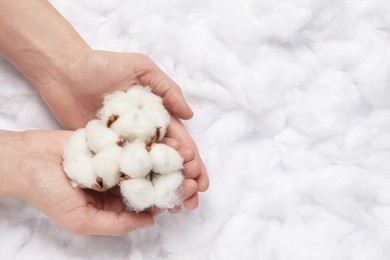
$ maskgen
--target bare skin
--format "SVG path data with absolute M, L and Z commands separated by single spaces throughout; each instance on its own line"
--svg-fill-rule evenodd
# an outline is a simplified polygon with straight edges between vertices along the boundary
M 82 235 L 120 235 L 125 234 L 137 228 L 148 227 L 154 224 L 153 216 L 162 211 L 154 208 L 147 213 L 137 213 L 126 211 L 121 198 L 113 192 L 95 192 L 91 190 L 74 189 L 62 169 L 62 158 L 63 146 L 70 135 L 71 131 L 34 131 L 20 132 L 0 131 L 0 146 L 6 148 L 0 151 L 1 164 L 0 169 L 0 178 L 4 181 L 0 182 L 0 196 L 8 196 L 25 200 L 45 214 L 59 225 L 75 234 Z M 197 186 L 195 181 L 191 179 L 186 179 L 183 185 L 182 198 L 185 200 L 192 196 L 196 191 Z M 174 139 L 167 139 L 178 151 L 185 160 L 184 166 L 192 160 L 192 156 L 188 149 L 179 145 Z M 7 169 L 15 169 L 11 172 Z M 33 192 L 25 192 L 29 190 Z
M 180 152 L 186 161 L 184 173 L 186 177 L 182 193 L 184 207 L 191 210 L 198 206 L 198 192 L 207 190 L 209 184 L 207 172 L 194 142 L 179 118 L 188 119 L 193 116 L 193 112 L 186 102 L 179 86 L 171 79 L 152 61 L 144 55 L 135 53 L 120 53 L 92 50 L 72 27 L 46 0 L 0 0 L 0 54 L 12 63 L 37 89 L 59 122 L 67 129 L 75 129 L 83 126 L 93 117 L 100 105 L 104 94 L 117 90 L 126 90 L 133 84 L 149 85 L 154 93 L 161 96 L 166 107 L 172 115 L 172 122 L 168 130 L 166 142 Z M 44 131 L 17 133 L 2 131 L 0 141 L 0 161 L 4 162 L 0 168 L 0 178 L 6 180 L 0 184 L 0 196 L 8 196 L 23 199 L 29 202 L 58 224 L 76 234 L 120 235 L 142 226 L 153 224 L 152 215 L 162 211 L 154 209 L 149 213 L 135 214 L 123 211 L 123 205 L 119 198 L 109 193 L 104 194 L 71 188 L 60 166 L 62 147 L 69 134 L 68 132 Z M 179 212 L 180 208 L 169 210 L 173 213 Z

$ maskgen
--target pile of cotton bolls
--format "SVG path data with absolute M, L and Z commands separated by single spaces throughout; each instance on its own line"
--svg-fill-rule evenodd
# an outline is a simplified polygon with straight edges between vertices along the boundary
M 63 166 L 66 173 L 73 185 L 100 191 L 105 191 L 118 185 L 124 200 L 130 209 L 137 211 L 141 211 L 152 206 L 163 208 L 172 208 L 180 203 L 179 190 L 183 180 L 182 170 L 183 166 L 183 159 L 176 150 L 160 142 L 165 136 L 170 119 L 169 114 L 164 107 L 161 98 L 153 94 L 148 87 L 132 86 L 127 92 L 119 91 L 110 94 L 105 97 L 102 108 L 97 112 L 97 119 L 92 120 L 83 128 L 76 130 L 69 140 L 64 149 Z

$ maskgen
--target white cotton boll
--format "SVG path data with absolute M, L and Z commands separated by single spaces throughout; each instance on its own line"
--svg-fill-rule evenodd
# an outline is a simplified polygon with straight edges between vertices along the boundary
M 180 204 L 181 200 L 179 194 L 180 188 L 184 178 L 181 172 L 176 172 L 171 174 L 163 175 L 153 175 L 152 181 L 154 186 L 155 196 L 155 205 L 160 208 L 172 208 Z
M 72 134 L 64 147 L 63 157 L 65 159 L 73 157 L 77 157 L 81 155 L 88 155 L 91 157 L 93 155 L 89 149 L 86 140 L 86 132 L 84 128 L 82 128 L 77 130 Z
M 136 104 L 132 98 L 124 92 L 122 91 L 117 91 L 113 93 L 106 96 L 105 97 L 103 102 L 103 106 L 97 113 L 97 117 L 107 122 L 109 117 L 112 115 L 121 115 L 127 111 L 136 108 Z
M 146 113 L 152 121 L 155 127 L 155 128 L 159 128 L 160 135 L 159 136 L 159 140 L 157 141 L 161 141 L 165 136 L 170 120 L 170 116 L 168 112 L 165 108 L 161 103 L 148 103 L 143 106 L 142 111 Z
M 142 179 L 129 179 L 121 182 L 120 187 L 121 193 L 127 205 L 132 209 L 136 211 L 141 211 L 153 205 L 155 199 L 155 195 L 153 185 L 149 180 L 140 178 Z
M 157 103 L 162 104 L 162 98 L 152 93 L 151 89 L 149 87 L 145 87 L 137 85 L 132 87 L 127 91 L 127 95 L 135 102 L 137 107 L 141 109 L 144 105 Z
M 118 158 L 121 156 L 123 149 L 115 144 L 106 148 L 95 155 L 93 159 L 93 169 L 97 177 L 101 177 L 104 189 L 108 189 L 114 186 L 118 183 L 120 175 L 119 168 Z
M 163 139 L 166 133 L 167 127 L 170 121 L 170 116 L 168 112 L 163 105 L 161 97 L 158 96 L 152 93 L 151 89 L 148 87 L 137 86 L 133 86 L 133 87 L 129 89 L 127 93 L 135 102 L 137 107 L 142 111 L 147 114 L 154 124 L 155 128 L 160 127 L 160 136 L 159 140 Z
M 77 129 L 71 136 L 64 148 L 63 165 L 64 170 L 66 174 L 71 180 L 73 186 L 79 186 L 88 188 L 92 188 L 93 185 L 96 184 L 96 176 L 94 173 L 92 165 L 92 158 L 93 154 L 88 148 L 86 140 L 85 129 Z
M 92 163 L 92 158 L 85 156 L 80 156 L 78 157 L 73 157 L 65 161 L 63 165 L 65 171 L 67 175 L 71 180 L 72 186 L 75 187 L 80 186 L 86 188 L 92 188 L 96 184 L 96 180 L 97 176 L 94 173 Z
M 118 143 L 119 137 L 112 129 L 107 127 L 107 122 L 100 120 L 95 119 L 90 121 L 89 121 L 85 128 L 86 133 L 86 137 L 88 146 L 93 152 L 97 153 L 104 149 L 106 147 L 116 144 L 117 141 Z
M 152 161 L 150 155 L 146 150 L 144 142 L 140 141 L 136 141 L 128 144 L 124 149 L 119 163 L 120 167 L 120 171 L 126 175 L 132 178 L 142 178 L 148 175 L 152 169 Z
M 144 141 L 150 141 L 156 134 L 156 129 L 153 123 L 147 114 L 138 109 L 134 109 L 126 112 L 119 117 L 111 126 L 115 133 L 124 138 L 130 141 L 133 141 L 137 139 L 140 139 Z
M 180 171 L 183 167 L 183 159 L 176 150 L 171 147 L 167 146 L 168 145 L 158 143 L 153 145 L 151 151 L 149 152 L 153 165 L 152 172 L 160 174 L 168 174 L 174 172 Z

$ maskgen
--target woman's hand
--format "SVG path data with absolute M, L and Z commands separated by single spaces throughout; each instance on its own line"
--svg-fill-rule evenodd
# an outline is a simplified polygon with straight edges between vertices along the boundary
M 38 87 L 39 92 L 57 119 L 68 129 L 74 129 L 82 127 L 91 119 L 95 117 L 97 109 L 101 107 L 104 94 L 110 93 L 119 90 L 126 90 L 133 85 L 137 85 L 149 86 L 154 93 L 162 97 L 165 106 L 173 116 L 184 119 L 188 119 L 193 116 L 193 112 L 186 102 L 182 92 L 178 85 L 171 79 L 151 60 L 147 56 L 136 53 L 120 53 L 104 51 L 95 51 L 89 50 L 81 53 L 72 62 L 68 64 L 68 68 L 59 76 L 50 81 L 46 82 Z
M 63 228 L 77 235 L 122 235 L 136 229 L 153 225 L 154 221 L 152 216 L 147 213 L 135 213 L 126 211 L 121 198 L 108 192 L 102 193 L 72 187 L 69 180 L 61 168 L 63 147 L 71 132 L 61 131 L 29 131 L 24 133 L 2 132 L 1 136 L 2 140 L 1 144 L 2 148 L 9 147 L 0 157 L 7 158 L 8 163 L 6 168 L 1 167 L 0 172 L 3 181 L 8 185 L 8 189 L 0 189 L 4 191 L 2 195 L 16 197 L 27 201 Z
M 127 211 L 118 191 L 97 192 L 92 190 L 77 188 L 73 188 L 62 167 L 62 161 L 63 147 L 72 132 L 68 131 L 36 131 L 18 132 L 0 131 L 0 156 L 1 160 L 0 171 L 0 196 L 6 196 L 15 197 L 27 201 L 63 228 L 77 235 L 122 235 L 139 228 L 152 226 L 154 222 L 153 215 L 158 214 L 162 211 L 154 208 L 147 212 L 136 213 Z M 177 149 L 180 154 L 184 159 L 185 166 L 192 161 L 194 155 L 191 150 L 181 145 L 175 140 L 167 138 L 165 141 Z M 191 202 L 197 187 L 196 182 L 191 179 L 185 179 L 181 195 L 183 200 L 189 200 L 183 204 Z M 170 212 L 175 213 L 179 209 L 174 209 Z M 189 209 L 195 207 L 190 203 Z
M 31 1 L 13 0 L 1 0 L 0 5 L 0 54 L 12 63 L 38 90 L 59 122 L 69 129 L 84 127 L 87 121 L 93 118 L 102 101 L 103 94 L 119 90 L 127 90 L 131 85 L 138 84 L 151 87 L 154 93 L 162 97 L 164 104 L 174 118 L 188 119 L 192 117 L 193 112 L 185 101 L 180 89 L 157 65 L 144 55 L 139 54 L 98 51 L 93 51 L 81 37 L 56 9 L 48 1 L 42 0 Z M 208 188 L 208 179 L 206 170 L 194 142 L 179 120 L 174 119 L 168 131 L 168 136 L 179 141 L 183 145 L 191 149 L 194 155 L 191 165 L 185 171 L 188 180 L 196 180 L 197 190 L 202 192 Z M 196 191 L 184 205 L 190 209 L 196 208 L 198 201 Z
M 205 191 L 208 187 L 208 175 L 195 144 L 188 132 L 177 117 L 188 119 L 194 114 L 186 102 L 180 88 L 155 64 L 148 58 L 142 54 L 119 53 L 100 51 L 88 51 L 73 62 L 69 64 L 69 71 L 64 76 L 48 82 L 39 88 L 41 95 L 59 121 L 66 127 L 72 129 L 83 127 L 91 119 L 95 117 L 96 112 L 101 106 L 104 94 L 119 90 L 127 90 L 130 86 L 138 84 L 151 87 L 154 93 L 162 97 L 165 106 L 173 116 L 168 131 L 167 136 L 178 141 L 175 145 L 183 146 L 187 150 L 191 150 L 192 158 L 184 172 L 187 179 L 196 180 L 197 191 Z M 188 209 L 195 209 L 198 205 L 198 196 L 196 190 L 183 205 Z

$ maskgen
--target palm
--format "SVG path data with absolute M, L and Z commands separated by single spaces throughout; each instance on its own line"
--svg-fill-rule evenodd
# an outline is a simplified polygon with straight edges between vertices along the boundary
M 49 132 L 43 132 L 37 131 L 30 133 L 31 147 L 35 150 L 27 160 L 33 162 L 26 165 L 30 167 L 28 170 L 34 192 L 25 194 L 24 199 L 29 202 L 61 226 L 77 234 L 120 234 L 125 233 L 136 228 L 144 223 L 151 222 L 151 215 L 144 213 L 137 214 L 126 211 L 120 197 L 108 192 L 102 193 L 98 193 L 93 191 L 73 188 L 62 169 L 61 163 L 62 159 L 62 149 L 64 142 L 68 139 L 70 132 L 59 131 Z

